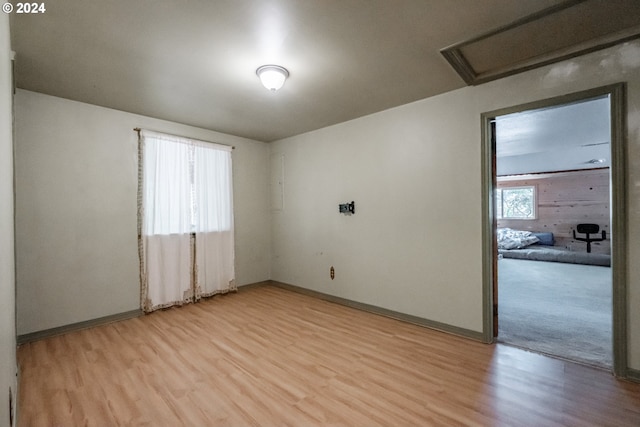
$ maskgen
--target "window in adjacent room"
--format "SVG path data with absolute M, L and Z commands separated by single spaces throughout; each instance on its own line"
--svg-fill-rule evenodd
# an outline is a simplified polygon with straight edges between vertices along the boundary
M 536 219 L 536 209 L 535 186 L 525 186 L 523 187 L 506 187 L 496 189 L 496 197 L 497 219 Z

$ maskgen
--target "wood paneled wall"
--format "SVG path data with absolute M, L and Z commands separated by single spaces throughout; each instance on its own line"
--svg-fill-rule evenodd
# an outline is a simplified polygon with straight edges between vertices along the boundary
M 574 240 L 572 233 L 578 223 L 594 223 L 607 232 L 607 240 L 602 242 L 592 242 L 592 252 L 610 254 L 610 207 L 609 184 L 609 168 L 588 170 L 531 175 L 519 177 L 498 177 L 497 188 L 525 186 L 536 186 L 537 208 L 537 218 L 533 220 L 498 220 L 498 227 L 506 227 L 537 232 L 553 232 L 556 241 L 555 245 L 575 251 L 586 252 L 586 243 Z M 582 233 L 577 235 L 585 237 Z

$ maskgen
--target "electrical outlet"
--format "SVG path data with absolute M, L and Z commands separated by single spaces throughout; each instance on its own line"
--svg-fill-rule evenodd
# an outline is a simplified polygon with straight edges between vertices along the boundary
M 335 276 L 335 270 L 333 266 L 331 266 L 330 269 L 330 276 L 331 280 L 334 280 Z

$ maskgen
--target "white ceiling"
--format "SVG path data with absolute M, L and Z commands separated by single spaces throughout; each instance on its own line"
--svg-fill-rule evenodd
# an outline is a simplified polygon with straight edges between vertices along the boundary
M 320 128 L 462 87 L 464 83 L 439 52 L 443 48 L 471 38 L 563 1 L 561 0 L 140 0 L 47 0 L 45 14 L 11 14 L 12 49 L 16 51 L 16 85 L 24 89 L 265 141 L 270 141 Z M 292 74 L 282 90 L 272 93 L 262 87 L 254 73 L 258 66 L 271 63 L 286 67 Z
M 606 167 L 610 167 L 610 140 L 611 136 L 610 113 L 610 101 L 608 96 L 596 99 L 549 108 L 538 109 L 496 117 L 496 142 L 497 176 L 557 171 L 563 171 Z

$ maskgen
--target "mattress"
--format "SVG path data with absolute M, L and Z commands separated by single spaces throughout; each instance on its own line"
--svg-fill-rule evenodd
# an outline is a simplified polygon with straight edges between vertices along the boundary
M 498 252 L 505 258 L 532 260 L 590 265 L 607 266 L 611 265 L 611 255 L 570 251 L 562 248 L 537 245 L 532 245 L 522 249 L 499 249 Z

